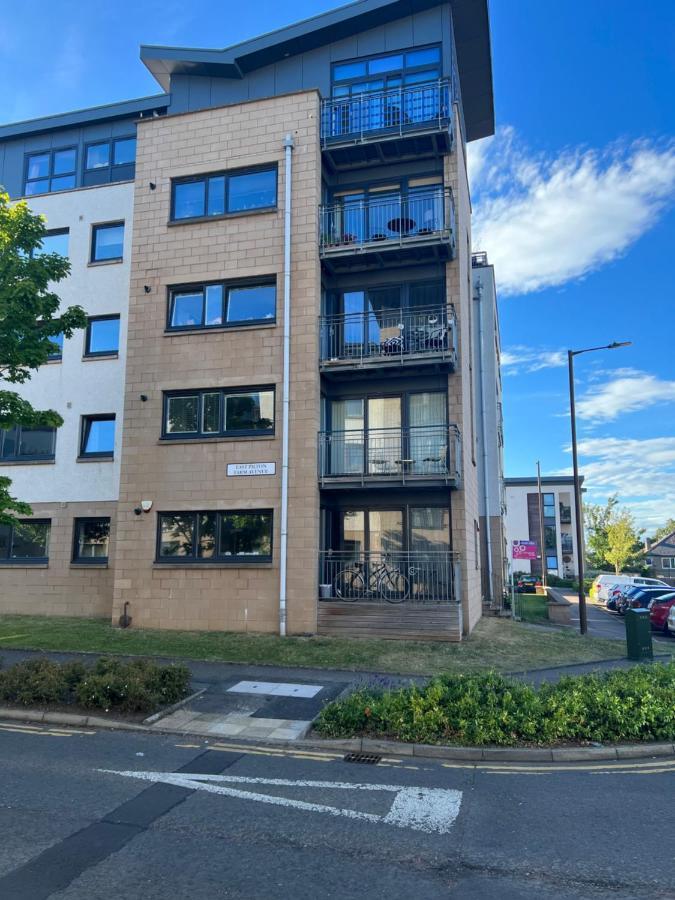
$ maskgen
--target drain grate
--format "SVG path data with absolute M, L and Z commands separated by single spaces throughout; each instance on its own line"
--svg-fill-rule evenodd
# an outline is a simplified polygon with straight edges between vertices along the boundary
M 382 757 L 376 754 L 360 753 L 351 752 L 344 756 L 344 761 L 352 763 L 369 764 L 375 765 L 381 761 Z

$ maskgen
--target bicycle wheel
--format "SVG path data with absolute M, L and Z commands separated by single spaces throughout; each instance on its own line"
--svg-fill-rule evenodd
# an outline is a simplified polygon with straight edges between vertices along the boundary
M 380 596 L 387 602 L 393 604 L 402 603 L 408 598 L 410 591 L 410 584 L 407 577 L 398 570 L 387 570 L 380 578 L 378 588 Z
M 347 568 L 339 571 L 334 580 L 334 588 L 337 597 L 344 601 L 353 602 L 357 600 L 363 596 L 365 592 L 365 584 L 363 576 L 361 572 L 357 570 Z

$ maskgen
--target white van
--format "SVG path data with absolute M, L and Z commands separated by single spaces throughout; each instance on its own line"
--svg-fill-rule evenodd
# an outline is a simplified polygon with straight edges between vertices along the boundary
M 609 591 L 615 586 L 619 586 L 623 589 L 627 589 L 634 586 L 668 586 L 667 583 L 658 579 L 624 574 L 617 575 L 613 574 L 601 574 L 595 578 L 592 584 L 590 594 L 591 598 L 605 602 L 609 596 Z

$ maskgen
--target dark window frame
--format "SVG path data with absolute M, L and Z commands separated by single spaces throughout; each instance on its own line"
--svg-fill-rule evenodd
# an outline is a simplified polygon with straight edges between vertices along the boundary
M 174 285 L 169 286 L 167 290 L 166 332 L 177 333 L 196 330 L 203 331 L 222 330 L 255 326 L 266 324 L 277 325 L 277 308 L 278 296 L 276 275 L 242 279 L 209 281 Z M 204 318 L 206 288 L 214 286 L 223 286 L 223 322 L 219 324 L 202 324 L 172 325 L 175 299 L 177 295 L 189 293 L 202 293 L 202 322 Z M 265 287 L 275 287 L 275 297 L 274 316 L 270 318 L 230 321 L 226 320 L 229 301 L 229 291 L 242 288 Z
M 66 235 L 70 236 L 70 227 L 61 227 L 63 228 L 47 229 L 44 236 L 45 237 L 50 237 L 55 236 Z M 31 258 L 35 256 L 36 251 L 35 250 L 31 251 Z M 69 252 L 65 256 L 62 254 L 57 254 L 65 258 L 69 258 Z M 40 253 L 37 255 L 45 255 Z
M 121 318 L 120 314 L 109 314 L 88 317 L 87 324 L 85 331 L 85 341 L 83 358 L 117 357 L 119 354 L 119 332 L 118 335 L 118 344 L 116 350 L 95 351 L 90 351 L 91 335 L 91 329 L 92 323 L 103 321 L 109 321 L 116 320 L 121 323 Z
M 276 386 L 272 384 L 233 388 L 225 387 L 187 389 L 163 391 L 161 441 L 203 441 L 215 438 L 265 438 L 274 437 L 276 426 Z M 272 392 L 273 398 L 273 418 L 272 427 L 268 429 L 237 429 L 225 430 L 225 420 L 224 397 L 239 394 L 244 395 L 262 391 Z M 187 432 L 175 433 L 167 432 L 167 418 L 170 399 L 178 397 L 191 397 L 198 396 L 198 404 L 197 415 L 199 430 L 195 432 Z M 216 432 L 209 432 L 203 431 L 204 395 L 219 394 L 219 418 L 221 429 Z
M 437 64 L 439 71 L 438 80 L 444 78 L 444 64 L 442 43 L 434 42 L 429 44 L 370 54 L 332 62 L 330 76 L 331 97 L 335 97 L 333 92 L 336 87 L 348 87 L 378 78 L 386 82 L 387 78 L 399 77 L 403 80 L 405 76 L 417 72 L 426 71 L 435 65 L 431 63 L 408 67 L 405 62 L 405 54 L 426 50 L 439 50 L 439 59 Z M 402 68 L 380 73 L 375 73 L 371 75 L 367 72 L 363 75 L 335 80 L 335 67 L 363 62 L 367 65 L 370 61 L 400 55 L 404 58 Z M 376 89 L 375 93 L 381 90 L 387 90 L 386 86 L 381 89 Z
M 83 172 L 92 172 L 108 170 L 135 164 L 133 163 L 114 163 L 114 154 L 115 144 L 119 142 L 131 140 L 137 141 L 137 134 L 128 134 L 99 140 L 89 141 L 84 146 L 84 153 Z M 108 144 L 109 152 L 108 163 L 104 166 L 100 166 L 88 167 L 87 162 L 88 151 L 92 147 L 104 145 Z
M 125 220 L 115 220 L 115 221 L 96 223 L 92 223 L 91 230 L 89 263 L 94 264 L 120 262 L 124 260 L 124 242 Z M 96 258 L 95 254 L 96 246 L 96 236 L 99 230 L 121 226 L 123 227 L 122 255 L 118 256 L 101 259 Z
M 89 186 L 133 180 L 135 174 L 136 156 L 135 152 L 133 161 L 125 163 L 114 163 L 115 145 L 120 142 L 131 140 L 137 141 L 137 134 L 128 134 L 97 140 L 89 141 L 84 145 L 82 170 L 85 186 Z M 86 164 L 89 148 L 108 144 L 108 165 L 90 167 Z
M 17 431 L 16 444 L 17 451 L 21 443 L 21 437 L 24 426 L 18 425 L 10 429 L 0 429 L 0 466 L 10 463 L 16 463 L 40 461 L 47 461 L 51 462 L 55 461 L 56 428 L 52 428 L 52 452 L 48 454 L 34 455 L 36 454 L 24 455 L 20 455 L 17 453 L 10 457 L 3 457 L 2 452 L 5 438 L 7 433 L 13 431 Z
M 66 191 L 76 189 L 77 183 L 78 146 L 75 144 L 41 150 L 27 151 L 24 155 L 24 163 L 23 196 L 41 196 L 49 193 Z M 41 155 L 49 154 L 49 174 L 40 178 L 28 179 L 29 161 L 30 157 Z M 74 169 L 70 172 L 57 174 L 53 172 L 55 154 L 73 149 L 75 153 Z M 71 175 L 74 177 L 75 182 L 72 187 L 52 189 L 52 180 L 56 178 L 67 177 Z M 49 183 L 48 190 L 28 195 L 27 190 L 28 184 L 47 179 Z
M 71 559 L 71 563 L 79 565 L 107 565 L 109 560 L 111 516 L 89 516 L 87 517 L 75 517 L 73 521 L 73 537 Z M 81 525 L 92 522 L 100 522 L 107 521 L 108 525 L 108 554 L 104 557 L 80 557 L 78 554 L 79 538 L 79 532 Z
M 0 566 L 13 566 L 42 565 L 48 564 L 49 560 L 49 547 L 51 536 L 51 528 L 52 520 L 48 518 L 42 518 L 38 519 L 18 519 L 19 524 L 34 525 L 45 525 L 48 529 L 46 541 L 46 545 L 47 555 L 39 557 L 28 557 L 12 558 L 11 555 L 6 556 L 0 556 Z M 10 532 L 10 537 L 8 543 L 8 554 L 10 554 L 14 543 L 14 535 L 16 524 L 8 525 Z
M 270 508 L 256 508 L 252 509 L 182 510 L 158 511 L 156 522 L 155 565 L 185 565 L 189 566 L 230 565 L 234 566 L 270 564 L 273 560 L 274 554 L 274 510 Z M 217 552 L 220 546 L 222 517 L 229 515 L 269 515 L 269 529 L 270 553 L 263 555 L 249 555 L 219 556 Z M 194 521 L 191 556 L 161 556 L 162 517 L 193 517 Z M 208 514 L 217 516 L 215 543 L 216 552 L 213 557 L 199 558 L 197 551 L 199 544 L 199 517 Z
M 255 213 L 276 211 L 278 207 L 278 197 L 279 185 L 278 162 L 235 169 L 219 170 L 192 176 L 181 177 L 172 179 L 171 184 L 170 217 L 170 223 L 184 223 L 213 220 L 222 217 L 240 216 Z M 275 180 L 275 202 L 271 205 L 243 210 L 229 211 L 230 186 L 230 179 L 239 176 L 273 171 Z M 175 212 L 176 186 L 184 184 L 192 184 L 204 182 L 204 213 L 194 216 L 176 217 Z M 209 185 L 211 178 L 225 178 L 224 191 L 224 213 L 208 214 L 209 198 Z
M 112 451 L 101 451 L 87 452 L 85 448 L 89 438 L 92 422 L 97 421 L 111 421 L 115 422 L 115 437 L 116 435 L 116 413 L 100 413 L 98 414 L 85 414 L 81 416 L 80 429 L 79 454 L 77 459 L 91 459 L 110 460 L 114 459 L 114 441 Z

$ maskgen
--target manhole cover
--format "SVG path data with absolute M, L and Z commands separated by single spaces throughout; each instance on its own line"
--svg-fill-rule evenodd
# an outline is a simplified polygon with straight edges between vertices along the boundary
M 376 764 L 380 762 L 382 758 L 380 755 L 363 753 L 356 753 L 352 752 L 345 755 L 344 760 L 345 762 L 366 764 Z

